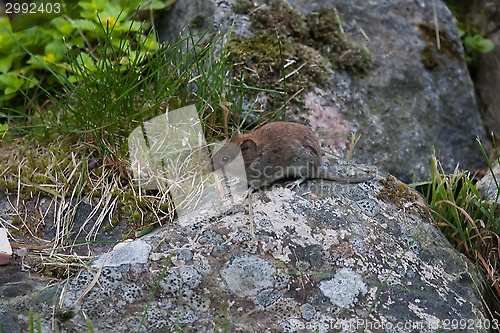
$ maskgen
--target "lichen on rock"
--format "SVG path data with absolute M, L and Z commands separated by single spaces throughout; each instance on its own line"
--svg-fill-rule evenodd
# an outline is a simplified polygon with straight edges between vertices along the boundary
M 313 329 L 328 333 L 336 323 L 394 325 L 399 322 L 420 323 L 432 331 L 437 323 L 457 317 L 484 320 L 481 301 L 474 284 L 481 280 L 468 260 L 453 250 L 446 240 L 429 221 L 424 207 L 409 210 L 380 194 L 387 190 L 387 176 L 378 176 L 371 181 L 355 185 L 344 185 L 326 181 L 310 180 L 296 192 L 277 186 L 270 190 L 254 193 L 252 202 L 255 237 L 249 235 L 249 218 L 246 201 L 240 201 L 225 211 L 205 211 L 182 217 L 184 221 L 161 229 L 138 240 L 151 245 L 148 263 L 123 262 L 118 266 L 104 266 L 95 285 L 85 297 L 76 301 L 96 276 L 96 272 L 84 272 L 70 280 L 65 290 L 63 311 L 75 315 L 60 324 L 64 331 L 75 332 L 84 327 L 86 318 L 91 318 L 95 329 L 106 331 L 119 320 L 121 331 L 137 330 L 139 323 L 144 332 L 158 332 L 176 328 L 185 331 L 215 330 L 301 332 Z M 420 206 L 417 196 L 412 204 Z M 392 187 L 398 180 L 391 179 Z

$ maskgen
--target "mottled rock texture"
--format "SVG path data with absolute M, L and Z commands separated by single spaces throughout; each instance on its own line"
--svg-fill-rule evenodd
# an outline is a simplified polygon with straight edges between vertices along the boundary
M 68 281 L 47 291 L 52 297 L 45 296 L 37 308 L 44 328 L 61 332 L 86 332 L 88 319 L 97 332 L 211 332 L 220 331 L 243 332 L 330 332 L 343 325 L 344 331 L 357 331 L 365 325 L 366 332 L 432 332 L 445 327 L 454 319 L 485 320 L 479 291 L 481 280 L 468 260 L 454 250 L 429 220 L 429 214 L 419 195 L 391 176 L 381 175 L 368 182 L 355 185 L 345 185 L 329 182 L 309 181 L 296 192 L 277 186 L 272 190 L 259 192 L 253 195 L 252 212 L 255 236 L 251 236 L 248 203 L 240 199 L 217 210 L 198 211 L 128 245 L 101 257 L 87 270 L 83 270 Z M 25 327 L 27 318 L 25 301 L 16 300 L 10 309 L 19 309 L 15 321 L 18 327 Z
M 24 276 L 18 279 L 22 284 L 1 284 L 0 322 L 4 332 L 27 332 L 31 309 L 44 332 L 87 332 L 89 321 L 97 332 L 216 332 L 325 332 L 338 331 L 393 332 L 433 332 L 451 328 L 461 320 L 473 321 L 475 332 L 487 331 L 481 296 L 482 280 L 469 261 L 455 251 L 431 223 L 427 209 L 418 195 L 392 177 L 382 173 L 371 181 L 354 185 L 309 181 L 296 192 L 281 188 L 254 194 L 250 211 L 248 202 L 238 199 L 232 204 L 194 213 L 99 259 L 65 283 L 31 282 Z M 292 118 L 304 118 L 322 137 L 323 146 L 337 154 L 348 146 L 348 133 L 354 132 L 362 136 L 355 148 L 355 159 L 379 165 L 406 180 L 426 177 L 431 146 L 435 145 L 445 167 L 450 171 L 458 161 L 462 167 L 473 169 L 482 159 L 475 145 L 475 136 L 484 137 L 457 32 L 449 12 L 440 1 L 436 1 L 441 48 L 437 50 L 432 2 L 403 0 L 381 1 L 356 0 L 267 2 L 198 0 L 177 2 L 164 33 L 174 37 L 186 23 L 201 27 L 215 21 L 215 30 L 233 26 L 233 41 L 249 42 L 265 29 L 296 48 L 289 70 L 299 69 L 320 78 L 320 82 L 306 81 L 300 97 L 304 104 L 291 103 L 289 113 Z M 345 34 L 352 45 L 340 54 L 330 55 L 328 50 L 334 46 L 320 40 L 320 31 L 332 32 L 339 22 L 332 19 L 331 13 L 339 16 Z M 372 59 L 359 69 L 349 56 L 366 49 Z M 259 95 L 258 100 L 263 109 L 272 99 Z M 237 16 L 233 10 L 235 4 L 244 5 Z M 1 273 L 17 275 L 19 270 L 6 269 Z M 465 326 L 456 325 L 456 331 L 467 331 Z M 250 218 L 254 224 L 255 237 L 251 233 Z
M 476 184 L 476 187 L 479 192 L 486 200 L 499 203 L 500 199 L 498 196 L 500 180 L 500 166 L 497 159 L 493 164 L 491 168 L 487 172 L 483 178 Z

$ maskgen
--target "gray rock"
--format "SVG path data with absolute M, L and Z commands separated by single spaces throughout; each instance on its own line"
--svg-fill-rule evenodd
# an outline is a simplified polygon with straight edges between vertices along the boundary
M 92 267 L 96 268 L 100 267 L 104 265 L 104 263 L 108 266 L 116 267 L 128 262 L 142 263 L 146 263 L 148 259 L 151 250 L 151 246 L 144 242 L 139 239 L 131 244 L 129 246 L 125 251 L 123 248 L 118 249 L 103 257 L 93 262 Z
M 500 180 L 500 166 L 497 160 L 492 166 L 491 170 L 488 170 L 486 174 L 476 185 L 476 187 L 480 194 L 488 201 L 500 203 L 500 197 L 498 197 L 499 192 Z
M 7 332 L 28 331 L 29 309 L 33 310 L 44 332 L 88 332 L 87 321 L 99 332 L 231 331 L 256 332 L 354 331 L 364 328 L 366 332 L 432 332 L 452 328 L 453 320 L 468 319 L 485 325 L 473 327 L 479 332 L 487 331 L 481 296 L 482 279 L 470 262 L 454 250 L 438 230 L 430 224 L 428 211 L 420 196 L 392 177 L 383 175 L 367 183 L 348 185 L 310 180 L 295 193 L 280 187 L 253 195 L 254 238 L 250 233 L 248 204 L 242 201 L 221 211 L 207 210 L 194 213 L 101 258 L 63 284 L 57 284 L 38 292 L 44 284 L 23 279 L 23 287 L 7 284 L 5 268 L 0 275 L 0 329 Z M 291 23 L 276 26 L 282 37 L 300 45 L 296 60 L 308 60 L 303 69 L 326 79 L 318 84 L 308 84 L 302 95 L 303 105 L 291 105 L 291 115 L 304 108 L 308 113 L 294 116 L 305 118 L 318 132 L 335 131 L 337 139 L 322 138 L 322 144 L 338 154 L 348 146 L 348 133 L 352 131 L 362 135 L 355 149 L 354 159 L 375 163 L 407 180 L 413 176 L 426 178 L 430 148 L 434 144 L 449 171 L 460 161 L 462 167 L 474 168 L 482 159 L 474 143 L 475 136 L 484 137 L 458 37 L 450 13 L 440 1 L 436 1 L 443 52 L 433 49 L 433 8 L 425 1 L 308 1 L 289 0 L 300 12 Z M 186 22 L 199 30 L 215 20 L 214 30 L 225 30 L 232 24 L 234 40 L 256 36 L 255 15 L 260 14 L 260 26 L 269 16 L 271 23 L 282 23 L 282 4 L 261 6 L 262 2 L 238 1 L 239 5 L 247 3 L 251 10 L 234 15 L 235 1 L 179 1 L 169 18 L 166 33 L 174 39 Z M 321 45 L 314 40 L 303 40 L 305 29 L 321 7 L 331 9 L 334 3 L 341 18 L 343 29 L 351 42 L 368 50 L 372 60 L 371 67 L 348 74 L 349 63 L 327 58 Z M 263 106 L 270 104 L 269 96 L 258 96 Z M 455 331 L 468 331 L 461 325 Z
M 476 74 L 476 87 L 481 104 L 483 108 L 484 116 L 484 120 L 490 133 L 493 133 L 498 144 L 500 136 L 500 94 L 498 94 L 498 88 L 500 84 L 500 32 L 497 32 L 493 38 L 496 44 L 495 48 L 490 53 L 484 54 L 479 57 Z
M 163 228 L 105 256 L 120 258 L 119 263 L 107 260 L 74 276 L 65 284 L 52 290 L 52 302 L 41 308 L 40 319 L 45 332 L 54 331 L 53 323 L 59 332 L 86 332 L 88 319 L 97 332 L 163 332 L 167 331 L 212 332 L 223 330 L 245 332 L 328 332 L 337 329 L 348 332 L 365 328 L 365 332 L 434 332 L 451 325 L 453 319 L 459 318 L 486 322 L 480 295 L 481 278 L 469 261 L 453 249 L 429 219 L 429 214 L 419 195 L 391 176 L 383 175 L 366 183 L 348 185 L 316 180 L 306 182 L 296 193 L 280 186 L 253 194 L 253 216 L 256 237 L 251 238 L 247 201 L 241 200 L 221 212 L 200 211 L 184 216 L 173 225 Z M 203 241 L 207 231 L 228 250 L 213 256 L 213 248 L 221 245 Z M 136 260 L 136 248 L 147 249 L 148 261 Z M 26 310 L 17 314 L 18 322 L 28 321 Z M 479 328 L 476 332 L 484 332 L 488 330 Z
M 288 67 L 290 72 L 303 65 L 299 72 L 312 73 L 297 90 L 304 88 L 295 104 L 290 104 L 287 114 L 292 118 L 307 120 L 313 129 L 322 134 L 322 144 L 336 155 L 342 155 L 349 145 L 351 131 L 360 137 L 354 151 L 354 160 L 378 166 L 405 181 L 428 179 L 429 157 L 434 145 L 446 171 L 451 172 L 458 162 L 463 169 L 475 170 L 485 164 L 474 138 L 479 137 L 485 142 L 485 131 L 478 111 L 474 90 L 465 61 L 461 41 L 451 13 L 441 1 L 437 0 L 435 14 L 432 2 L 407 0 L 377 1 L 355 0 L 322 0 L 314 1 L 292 0 L 266 1 L 229 0 L 225 1 L 200 0 L 195 1 L 177 1 L 174 10 L 165 20 L 165 28 L 160 32 L 164 39 L 176 38 L 181 29 L 191 23 L 192 30 L 201 30 L 214 21 L 213 30 L 225 31 L 232 26 L 232 43 L 247 40 L 250 47 L 247 53 L 258 52 L 257 43 L 252 39 L 267 33 L 272 41 L 278 33 L 283 43 L 290 43 L 297 51 L 291 53 L 287 61 L 296 61 Z M 333 58 L 329 52 L 339 46 L 327 38 L 337 29 L 336 14 L 340 16 L 345 38 L 349 45 L 356 46 Z M 366 62 L 362 68 L 349 65 L 347 58 L 354 54 L 362 53 L 364 49 L 370 53 L 372 65 Z M 269 110 L 276 98 L 259 93 L 257 109 Z M 258 84 L 270 79 L 265 77 L 275 75 L 278 69 L 259 72 Z M 437 49 L 434 13 L 438 20 L 441 49 Z M 255 101 L 256 95 L 249 91 L 248 100 Z M 318 36 L 321 31 L 328 32 L 322 40 Z M 245 77 L 251 77 L 252 72 L 243 72 Z M 205 24 L 193 26 L 192 21 Z M 313 83 L 311 76 L 320 78 Z M 297 91 L 289 91 L 290 96 Z

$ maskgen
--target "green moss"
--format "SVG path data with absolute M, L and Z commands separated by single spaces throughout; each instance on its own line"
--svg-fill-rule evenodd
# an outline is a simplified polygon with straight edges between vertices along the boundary
M 399 209 L 408 209 L 408 207 L 412 207 L 414 209 L 420 210 L 421 205 L 412 205 L 418 202 L 422 199 L 419 194 L 415 191 L 411 189 L 406 185 L 390 175 L 385 179 L 380 180 L 380 183 L 385 186 L 379 194 L 377 198 L 385 202 L 390 201 L 394 202 Z M 421 215 L 424 213 L 420 211 Z
M 298 39 L 300 40 L 308 37 L 309 33 L 308 25 L 305 17 L 281 1 L 271 1 L 267 6 L 261 7 L 251 15 L 252 30 L 257 34 L 273 31 L 284 38 Z
M 278 39 L 270 35 L 258 35 L 258 36 L 244 39 L 234 40 L 229 46 L 231 60 L 236 63 L 235 67 L 236 71 L 235 76 L 241 78 L 248 84 L 254 86 L 259 86 L 271 89 L 276 88 L 275 84 L 281 77 L 281 64 L 280 47 Z M 285 54 L 289 53 L 290 46 L 286 44 L 282 46 Z
M 56 316 L 59 320 L 63 322 L 68 320 L 74 317 L 75 315 L 76 314 L 72 311 L 58 311 L 56 314 Z
M 351 74 L 356 74 L 363 73 L 371 67 L 372 63 L 371 53 L 367 49 L 351 40 L 347 36 L 342 30 L 340 18 L 335 9 L 325 9 L 323 8 L 304 16 L 299 14 L 294 10 L 280 2 L 275 1 L 270 5 L 269 9 L 263 9 L 256 12 L 252 24 L 253 29 L 258 32 L 263 31 L 277 31 L 280 36 L 289 40 L 289 43 L 302 45 L 313 48 L 330 61 L 334 68 L 340 68 Z
M 460 44 L 455 40 L 451 39 L 445 30 L 439 30 L 439 40 L 440 44 L 438 49 L 436 37 L 436 30 L 434 24 L 430 23 L 425 23 L 419 24 L 419 26 L 423 38 L 427 44 L 421 52 L 421 62 L 427 69 L 433 69 L 439 66 L 441 62 L 438 55 L 443 55 L 450 59 L 460 59 L 461 57 Z
M 201 15 L 197 15 L 191 19 L 190 24 L 191 27 L 200 29 L 204 27 L 206 23 L 205 17 Z
M 230 55 L 230 61 L 236 63 L 234 77 L 239 78 L 247 85 L 261 88 L 281 91 L 286 89 L 289 96 L 309 87 L 327 85 L 329 80 L 328 67 L 338 68 L 354 75 L 361 74 L 367 71 L 372 65 L 372 58 L 370 52 L 363 47 L 348 39 L 341 29 L 339 19 L 334 10 L 321 9 L 314 13 L 302 15 L 281 2 L 275 1 L 266 6 L 261 8 L 250 15 L 254 37 L 233 40 L 229 45 Z M 238 6 L 246 4 L 246 1 L 240 0 Z M 300 97 L 295 97 L 295 102 L 301 102 Z M 285 83 L 283 77 L 287 77 Z
M 134 194 L 132 190 L 128 190 L 123 193 L 123 200 L 126 201 L 131 200 L 133 198 Z
M 240 14 L 245 15 L 251 13 L 249 12 L 255 8 L 255 6 L 251 0 L 237 0 L 233 6 L 233 10 L 236 14 Z
M 136 210 L 136 211 L 133 212 L 129 218 L 129 222 L 136 224 L 140 222 L 142 217 L 141 212 Z
M 160 210 L 166 212 L 172 211 L 173 205 L 173 203 L 172 202 L 168 202 L 166 203 L 162 203 L 160 206 Z
M 15 192 L 17 188 L 17 183 L 14 179 L 10 178 L 6 178 L 4 179 L 0 179 L 0 189 L 7 193 L 15 193 Z M 9 170 L 5 170 L 8 172 L 9 172 Z
M 287 39 L 279 39 L 271 34 L 267 33 L 250 38 L 233 40 L 229 45 L 230 55 L 230 61 L 234 61 L 234 77 L 241 79 L 247 85 L 277 91 L 282 91 L 286 90 L 289 96 L 296 92 L 312 86 L 320 86 L 328 82 L 328 78 L 325 74 L 323 58 L 318 52 L 311 48 Z M 300 103 L 302 96 L 296 95 L 293 100 Z M 278 97 L 271 102 L 275 104 L 280 102 Z M 287 61 L 294 61 L 285 68 Z
M 372 65 L 372 57 L 370 52 L 362 46 L 349 39 L 341 29 L 341 22 L 334 9 L 320 9 L 319 11 L 309 14 L 306 19 L 308 23 L 310 42 L 312 46 L 319 50 L 326 57 L 331 61 L 334 66 L 342 69 L 351 74 L 361 74 L 367 71 Z

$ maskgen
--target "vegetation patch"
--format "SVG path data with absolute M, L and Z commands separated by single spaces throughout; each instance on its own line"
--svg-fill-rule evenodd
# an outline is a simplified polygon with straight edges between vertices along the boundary
M 16 237 L 33 236 L 43 239 L 45 222 L 42 211 L 32 206 L 32 201 L 38 202 L 40 197 L 48 197 L 61 203 L 66 201 L 69 205 L 63 215 L 69 218 L 58 220 L 61 224 L 60 229 L 65 231 L 60 235 L 64 245 L 73 245 L 76 240 L 70 236 L 75 232 L 68 227 L 71 223 L 71 210 L 76 209 L 77 203 L 83 201 L 105 211 L 111 211 L 108 222 L 102 224 L 95 233 L 117 227 L 121 220 L 128 220 L 121 227 L 122 239 L 134 238 L 143 230 L 155 225 L 168 223 L 173 219 L 174 211 L 169 198 L 161 198 L 153 194 L 141 197 L 132 187 L 131 177 L 126 160 L 107 158 L 92 158 L 99 155 L 96 149 L 92 149 L 60 137 L 51 144 L 39 145 L 24 139 L 18 139 L 15 145 L 10 145 L 1 149 L 0 160 L 0 188 L 8 195 L 16 195 L 16 213 L 11 219 L 12 226 L 11 235 Z M 53 214 L 57 211 L 54 207 Z
M 487 0 L 483 1 L 469 0 L 445 0 L 446 5 L 450 8 L 457 20 L 457 25 L 464 48 L 465 52 L 465 59 L 470 67 L 473 69 L 479 55 L 490 52 L 495 47 L 495 43 L 488 38 L 500 29 L 500 3 L 496 0 Z
M 467 172 L 457 169 L 450 175 L 445 173 L 434 152 L 431 159 L 430 181 L 418 185 L 419 190 L 425 197 L 431 209 L 432 216 L 436 224 L 454 247 L 473 261 L 482 273 L 488 285 L 484 297 L 487 309 L 491 318 L 499 319 L 500 315 L 500 277 L 499 270 L 500 216 L 496 202 L 483 198 L 475 186 L 474 177 Z M 481 144 L 480 146 L 486 161 L 490 160 Z M 500 197 L 500 188 L 495 200 Z M 493 167 L 488 163 L 491 172 Z
M 168 189 L 149 190 L 141 189 L 133 178 L 128 153 L 128 137 L 131 132 L 152 118 L 179 107 L 195 104 L 208 136 L 217 131 L 222 118 L 219 105 L 229 105 L 238 94 L 229 90 L 227 48 L 219 34 L 208 40 L 203 33 L 190 35 L 169 45 L 157 44 L 155 33 L 142 31 L 136 24 L 117 19 L 113 22 L 98 19 L 109 7 L 92 9 L 87 13 L 93 26 L 80 31 L 81 42 L 88 45 L 89 54 L 72 44 L 62 44 L 57 63 L 46 66 L 29 74 L 38 79 L 35 88 L 44 94 L 33 94 L 31 88 L 17 90 L 18 96 L 7 100 L 13 107 L 2 107 L 0 116 L 5 125 L 0 128 L 0 190 L 6 193 L 13 212 L 8 220 L 0 220 L 0 226 L 7 228 L 11 239 L 28 247 L 28 254 L 24 260 L 34 269 L 57 278 L 65 278 L 74 270 L 82 267 L 92 258 L 75 254 L 75 246 L 91 245 L 94 251 L 102 242 L 106 252 L 109 246 L 124 239 L 136 238 L 152 231 L 156 226 L 169 223 L 176 215 Z M 40 77 L 50 77 L 52 90 L 40 82 Z M 58 25 L 71 23 L 71 17 L 58 17 Z M 30 54 L 34 61 L 41 61 L 43 56 L 37 53 Z M 40 26 L 30 29 L 35 32 L 49 33 Z M 31 40 L 27 37 L 18 44 L 21 49 Z M 55 40 L 63 39 L 59 34 L 49 37 Z M 16 97 L 31 96 L 28 101 Z M 87 207 L 87 211 L 80 213 L 80 207 Z M 51 244 L 49 249 L 40 246 Z M 79 4 L 85 7 L 86 1 Z
M 83 65 L 91 70 L 99 60 L 95 46 L 107 37 L 111 43 L 128 55 L 137 55 L 139 50 L 144 54 L 155 50 L 159 46 L 154 35 L 147 34 L 151 27 L 151 22 L 145 19 L 149 15 L 148 11 L 163 9 L 172 5 L 174 1 L 170 0 L 161 1 L 154 0 L 146 4 L 140 0 L 124 2 L 119 0 L 104 1 L 96 0 L 82 0 L 66 14 L 41 25 L 15 33 L 11 32 L 8 17 L 0 17 L 0 41 L 2 45 L 0 52 L 0 91 L 4 92 L 0 96 L 0 124 L 6 120 L 11 123 L 15 120 L 25 120 L 26 111 L 22 106 L 32 110 L 41 106 L 54 92 L 61 91 L 65 85 L 63 81 L 77 82 L 80 77 L 67 56 L 68 50 Z M 128 64 L 118 61 L 119 66 L 123 71 Z M 123 38 L 123 34 L 128 34 L 128 38 Z
M 441 62 L 438 55 L 443 55 L 450 59 L 460 59 L 461 57 L 460 44 L 455 40 L 449 37 L 447 32 L 443 30 L 436 31 L 434 24 L 418 24 L 423 37 L 427 44 L 422 51 L 421 56 L 421 61 L 424 66 L 429 69 L 435 69 Z M 438 39 L 439 37 L 439 46 L 438 43 Z
M 229 45 L 230 59 L 235 65 L 233 69 L 234 77 L 249 86 L 257 87 L 279 93 L 282 98 L 277 98 L 271 104 L 273 109 L 279 109 L 286 102 L 282 99 L 287 97 L 281 93 L 295 94 L 306 88 L 323 84 L 329 80 L 322 69 L 325 65 L 323 59 L 317 51 L 301 44 L 293 43 L 286 39 L 282 40 L 268 32 L 254 37 L 242 39 L 234 39 Z M 302 97 L 296 94 L 293 99 L 299 103 Z
M 330 10 L 322 9 L 315 13 L 309 14 L 306 18 L 309 30 L 309 35 L 311 42 L 311 46 L 317 49 L 332 62 L 333 65 L 353 75 L 357 75 L 365 73 L 372 65 L 372 57 L 370 52 L 364 47 L 349 39 L 342 29 L 342 23 L 338 15 L 336 10 Z
M 406 209 L 411 206 L 413 208 L 421 206 L 416 206 L 418 202 L 422 200 L 421 196 L 413 190 L 409 189 L 407 185 L 399 181 L 394 177 L 392 175 L 388 175 L 387 178 L 380 181 L 383 186 L 384 186 L 379 195 L 378 194 L 378 199 L 384 201 L 390 201 L 394 202 L 399 209 Z M 421 211 L 420 214 L 424 216 L 426 212 Z
M 232 60 L 235 64 L 235 78 L 240 78 L 246 84 L 263 88 L 284 91 L 289 95 L 295 96 L 295 102 L 301 102 L 300 98 L 297 93 L 312 86 L 320 86 L 327 85 L 330 79 L 328 74 L 332 68 L 342 70 L 352 75 L 364 74 L 372 65 L 371 53 L 362 46 L 349 39 L 343 31 L 341 22 L 337 11 L 333 9 L 323 9 L 307 15 L 301 15 L 285 4 L 275 1 L 264 7 L 255 8 L 250 2 L 241 0 L 236 3 L 234 10 L 249 15 L 252 24 L 252 30 L 254 37 L 233 40 L 229 46 Z

